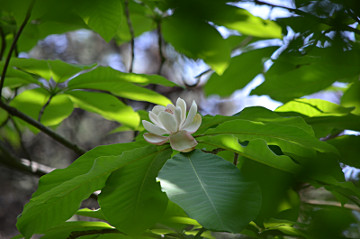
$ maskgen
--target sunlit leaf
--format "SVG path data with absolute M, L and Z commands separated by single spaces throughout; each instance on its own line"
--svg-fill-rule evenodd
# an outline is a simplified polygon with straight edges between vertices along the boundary
M 105 118 L 105 119 L 117 121 L 121 123 L 129 126 L 136 129 L 140 122 L 140 117 L 131 107 L 124 104 L 120 100 L 113 96 L 108 94 L 98 92 L 78 91 L 68 91 L 66 94 L 70 96 L 71 99 L 77 107 L 81 108 L 88 111 L 99 114 Z
M 128 98 L 134 100 L 151 102 L 157 104 L 166 105 L 172 103 L 169 99 L 162 95 L 156 92 L 139 86 L 133 83 L 148 85 L 149 84 L 159 84 L 167 86 L 175 86 L 175 84 L 171 82 L 160 76 L 154 75 L 149 75 L 129 73 L 124 73 L 113 69 L 109 67 L 99 67 L 91 71 L 80 75 L 71 80 L 68 85 L 68 89 L 92 89 L 103 90 L 108 91 L 115 95 L 122 97 Z
M 215 155 L 205 153 L 199 150 L 185 154 L 178 154 L 168 161 L 161 170 L 158 177 L 161 183 L 162 189 L 168 196 L 170 200 L 176 203 L 186 211 L 189 216 L 195 219 L 204 227 L 208 229 L 233 232 L 239 232 L 252 220 L 256 217 L 261 204 L 261 195 L 258 187 L 256 183 L 247 181 L 243 178 L 239 170 L 232 164 Z
M 345 106 L 346 107 L 355 107 L 355 109 L 351 112 L 354 114 L 360 115 L 360 82 L 354 82 L 345 92 L 341 99 L 341 105 Z

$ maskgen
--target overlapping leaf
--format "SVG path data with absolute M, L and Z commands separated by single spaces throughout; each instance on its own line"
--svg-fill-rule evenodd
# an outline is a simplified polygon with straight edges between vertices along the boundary
M 234 165 L 215 155 L 204 153 L 200 150 L 196 150 L 191 153 L 185 154 L 179 154 L 168 160 L 160 172 L 158 177 L 161 183 L 162 189 L 168 196 L 170 200 L 176 203 L 186 211 L 189 216 L 195 219 L 204 227 L 211 230 L 216 230 L 234 232 L 239 232 L 252 220 L 256 217 L 261 205 L 261 193 L 256 183 L 246 181 L 242 176 L 240 172 Z

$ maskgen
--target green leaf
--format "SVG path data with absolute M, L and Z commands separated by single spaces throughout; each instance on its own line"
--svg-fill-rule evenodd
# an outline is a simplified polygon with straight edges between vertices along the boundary
M 354 108 L 346 108 L 328 101 L 319 99 L 296 99 L 289 102 L 279 107 L 274 111 L 279 112 L 296 112 L 306 116 L 312 117 L 321 116 L 341 116 L 349 114 Z
M 168 195 L 169 199 L 177 204 L 185 210 L 189 216 L 195 219 L 204 227 L 211 230 L 215 230 L 233 232 L 240 232 L 249 222 L 255 218 L 261 205 L 261 196 L 260 191 L 256 183 L 245 181 L 239 170 L 232 164 L 215 155 L 204 153 L 198 149 L 192 152 L 185 154 L 179 154 L 168 160 L 160 172 L 158 177 L 160 181 L 162 189 Z
M 67 80 L 71 77 L 83 70 L 93 67 L 93 65 L 87 66 L 78 65 L 70 64 L 64 62 L 60 60 L 40 60 L 34 59 L 16 58 L 11 61 L 11 66 L 26 72 L 34 74 L 39 76 L 47 80 L 53 79 L 55 82 L 59 83 L 63 82 Z
M 353 115 L 354 114 L 360 115 L 360 82 L 358 81 L 359 82 L 354 82 L 345 92 L 341 99 L 341 105 L 345 106 L 346 107 L 355 107 L 355 110 L 352 111 Z
M 160 84 L 166 86 L 175 86 L 175 84 L 160 76 L 129 73 L 124 73 L 113 69 L 109 67 L 97 67 L 97 68 L 89 72 L 80 75 L 71 80 L 68 85 L 68 89 L 95 89 L 108 91 L 117 96 L 128 98 L 134 100 L 151 102 L 157 104 L 166 105 L 172 103 L 169 99 L 156 92 L 139 86 L 133 83 L 148 85 L 146 84 Z
M 82 208 L 77 211 L 76 214 L 77 215 L 88 217 L 95 218 L 106 221 L 107 220 L 104 216 L 102 212 L 101 208 L 95 209 L 97 210 L 92 210 L 88 208 Z
M 62 169 L 57 169 L 41 177 L 39 181 L 39 185 L 37 191 L 32 195 L 35 197 L 54 188 L 71 179 L 79 175 L 87 173 L 92 167 L 96 158 L 103 156 L 115 156 L 120 155 L 124 152 L 137 148 L 144 146 L 144 144 L 137 142 L 133 142 L 131 143 L 126 143 L 107 145 L 99 146 L 87 152 L 83 155 L 74 161 L 71 165 L 66 168 Z
M 241 156 L 246 158 L 286 172 L 289 172 L 295 174 L 299 172 L 301 168 L 300 165 L 296 164 L 292 159 L 287 156 L 283 155 L 277 155 L 271 151 L 269 147 L 264 140 L 260 139 L 255 139 L 250 141 L 247 146 L 243 146 L 239 143 L 238 138 L 232 135 L 218 135 L 216 136 L 208 136 L 202 137 L 198 141 L 203 144 L 223 148 L 237 153 Z
M 265 20 L 259 17 L 257 17 L 248 12 L 247 10 L 233 6 L 228 5 L 224 5 L 219 9 L 217 11 L 211 12 L 210 19 L 212 21 L 217 25 L 222 25 L 228 28 L 236 30 L 240 32 L 241 34 L 264 38 L 282 38 L 282 30 L 280 26 L 276 22 L 269 20 Z
M 16 108 L 20 111 L 26 114 L 36 120 L 38 120 L 39 114 L 41 110 L 48 101 L 50 96 L 49 92 L 42 88 L 37 88 L 35 89 L 27 90 L 18 95 L 11 101 L 10 105 Z M 47 126 L 51 126 L 58 125 L 72 113 L 73 109 L 73 104 L 67 95 L 60 94 L 52 97 L 49 104 L 45 108 L 42 115 L 41 119 L 41 123 Z
M 79 90 L 75 91 L 67 91 L 66 94 L 69 95 L 71 99 L 77 107 L 81 108 L 90 112 L 99 114 L 105 118 L 105 119 L 117 121 L 133 128 L 137 128 L 140 122 L 140 117 L 131 107 L 124 104 L 120 100 L 113 96 L 105 93 L 82 91 Z
M 207 95 L 213 94 L 217 94 L 221 96 L 228 96 L 232 94 L 235 90 L 240 89 L 246 86 L 254 77 L 263 72 L 263 63 L 265 59 L 270 57 L 277 47 L 267 47 L 246 52 L 232 58 L 228 67 L 223 74 L 219 75 L 220 74 L 213 73 L 208 81 L 205 86 L 205 91 Z
M 98 33 L 103 37 L 105 41 L 110 41 L 115 35 L 117 30 L 120 25 L 121 21 L 125 16 L 122 2 L 117 0 L 98 1 L 94 0 L 88 1 L 83 0 L 75 2 L 75 7 L 76 11 L 82 18 L 87 25 L 93 30 Z
M 216 72 L 221 75 L 228 66 L 230 58 L 230 48 L 226 43 L 217 30 L 205 22 L 196 18 L 192 18 L 185 14 L 175 14 L 162 20 L 162 31 L 164 39 L 175 47 L 176 50 L 194 59 L 202 59 Z
M 18 218 L 17 227 L 22 234 L 27 238 L 28 238 L 35 233 L 43 233 L 48 229 L 70 218 L 76 211 L 79 207 L 81 202 L 90 196 L 94 191 L 99 190 L 105 185 L 106 180 L 110 173 L 128 162 L 125 160 L 121 160 L 121 156 L 105 156 L 96 159 L 93 166 L 89 172 L 75 177 L 31 199 L 29 203 L 26 204 L 20 217 Z
M 31 75 L 22 71 L 17 69 L 11 65 L 13 58 L 10 62 L 10 66 L 8 68 L 6 73 L 6 77 L 4 82 L 4 86 L 13 88 L 27 85 L 32 83 L 33 84 L 40 84 L 40 82 L 32 77 Z M 4 62 L 0 62 L 0 69 L 3 69 L 4 65 Z
M 342 163 L 349 165 L 353 167 L 360 168 L 360 162 L 359 158 L 360 152 L 360 136 L 349 135 L 345 135 L 326 141 L 336 147 L 339 151 L 341 156 L 339 159 Z
M 324 142 L 320 141 L 312 135 L 310 135 L 305 131 L 295 126 L 283 125 L 275 123 L 266 122 L 266 123 L 250 121 L 248 120 L 237 119 L 220 124 L 218 127 L 207 130 L 204 134 L 205 136 L 226 135 L 235 135 L 241 141 L 256 139 L 263 139 L 269 144 L 278 145 L 285 154 L 309 155 L 314 155 L 315 150 L 322 152 L 337 152 L 334 147 Z
M 60 239 L 69 238 L 69 237 L 72 232 L 91 231 L 100 230 L 98 231 L 105 230 L 114 229 L 114 227 L 113 227 L 108 224 L 104 222 L 88 221 L 70 221 L 58 225 L 52 228 L 44 233 L 44 236 L 40 237 L 43 239 Z M 101 234 L 100 231 L 99 234 Z
M 145 230 L 160 220 L 165 211 L 167 203 L 167 198 L 161 191 L 159 184 L 156 181 L 156 177 L 159 171 L 167 159 L 171 157 L 172 150 L 168 149 L 160 153 L 151 155 L 146 154 L 146 156 L 139 160 L 118 170 L 111 175 L 98 198 L 103 213 L 111 224 L 117 227 L 127 234 L 134 235 L 140 235 Z

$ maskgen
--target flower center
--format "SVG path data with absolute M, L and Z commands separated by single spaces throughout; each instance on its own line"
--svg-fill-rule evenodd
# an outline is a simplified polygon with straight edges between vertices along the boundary
M 165 112 L 167 112 L 171 114 L 173 114 L 173 111 L 171 109 L 167 108 L 166 107 Z

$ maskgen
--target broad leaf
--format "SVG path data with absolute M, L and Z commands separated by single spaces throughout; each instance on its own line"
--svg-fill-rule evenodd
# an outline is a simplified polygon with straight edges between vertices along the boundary
M 142 143 L 134 142 L 132 143 L 126 143 L 107 145 L 99 146 L 87 152 L 83 155 L 77 159 L 70 165 L 66 168 L 62 169 L 57 169 L 41 177 L 39 181 L 39 185 L 37 191 L 32 195 L 35 197 L 54 188 L 71 179 L 79 175 L 85 174 L 90 170 L 93 165 L 96 158 L 103 156 L 115 156 L 120 155 L 124 152 L 137 148 L 144 146 Z
M 214 136 L 201 137 L 200 143 L 207 145 L 213 146 L 217 148 L 223 148 L 237 153 L 241 156 L 246 158 L 286 172 L 294 173 L 295 174 L 299 172 L 301 168 L 300 165 L 296 164 L 290 157 L 283 155 L 277 155 L 271 151 L 269 147 L 264 140 L 260 139 L 255 139 L 250 141 L 247 146 L 243 146 L 239 143 L 238 138 L 232 135 L 218 135 Z
M 258 187 L 256 183 L 247 181 L 243 178 L 240 172 L 235 166 L 216 155 L 204 153 L 198 149 L 192 152 L 185 154 L 178 154 L 168 161 L 161 170 L 158 177 L 160 181 L 163 191 L 168 195 L 169 199 L 177 204 L 185 210 L 189 216 L 195 219 L 204 227 L 211 230 L 215 230 L 233 232 L 240 232 L 249 222 L 255 218 L 259 210 L 261 203 L 261 195 Z
M 310 135 L 305 131 L 295 126 L 283 125 L 275 123 L 266 122 L 266 123 L 250 121 L 248 120 L 237 119 L 220 124 L 218 127 L 207 130 L 204 134 L 205 136 L 226 135 L 234 135 L 239 138 L 240 141 L 246 141 L 254 139 L 264 139 L 269 144 L 273 144 L 278 145 L 285 154 L 294 154 L 308 156 L 313 155 L 315 150 L 322 152 L 337 152 L 335 148 L 330 145 L 320 141 L 312 135 Z
M 341 99 L 341 105 L 345 106 L 346 107 L 357 107 L 351 112 L 358 115 L 360 115 L 360 82 L 358 81 L 359 82 L 354 82 L 345 92 Z
M 108 0 L 104 2 L 97 1 L 93 0 L 89 1 L 82 0 L 75 3 L 75 10 L 82 18 L 87 25 L 93 30 L 101 35 L 106 41 L 110 41 L 114 37 L 123 17 L 125 17 L 125 15 L 122 2 L 117 0 Z
M 17 96 L 11 101 L 10 105 L 17 108 L 20 111 L 26 114 L 36 120 L 38 120 L 41 110 L 43 110 L 40 122 L 47 126 L 51 126 L 58 125 L 72 113 L 73 109 L 73 104 L 67 95 L 61 94 L 53 96 L 50 101 L 48 105 L 44 108 L 48 101 L 50 97 L 49 92 L 42 88 L 37 88 L 35 89 L 27 90 L 23 92 Z
M 263 63 L 265 59 L 270 57 L 277 47 L 267 47 L 246 52 L 232 58 L 228 67 L 223 74 L 219 75 L 220 74 L 213 73 L 208 81 L 205 86 L 205 91 L 207 95 L 213 94 L 217 94 L 221 96 L 227 96 L 231 95 L 234 91 L 242 88 L 246 86 L 254 77 L 263 72 Z
M 216 72 L 221 75 L 227 67 L 230 59 L 230 49 L 217 30 L 205 22 L 196 18 L 192 18 L 187 15 L 181 14 L 175 14 L 164 19 L 162 25 L 162 32 L 165 40 L 174 46 L 176 50 L 194 59 L 201 58 Z
M 336 147 L 339 151 L 341 156 L 339 160 L 343 163 L 349 165 L 353 167 L 360 168 L 360 157 L 359 159 L 360 151 L 360 136 L 348 135 L 344 135 L 344 136 L 339 137 L 330 140 L 326 142 L 328 142 Z
M 95 218 L 105 221 L 107 220 L 104 216 L 102 212 L 101 208 L 95 209 L 97 210 L 92 210 L 88 208 L 82 208 L 77 211 L 76 214 L 77 215 L 88 217 Z
M 31 73 L 39 76 L 47 80 L 53 79 L 55 82 L 59 83 L 63 82 L 67 80 L 72 76 L 83 70 L 90 68 L 94 66 L 85 66 L 70 64 L 64 62 L 59 60 L 42 60 L 32 59 L 19 58 L 11 60 L 11 66 L 21 70 L 25 72 Z
M 156 176 L 166 160 L 170 158 L 172 150 L 169 149 L 160 153 L 151 155 L 149 151 L 143 158 L 114 172 L 109 178 L 98 199 L 100 205 L 103 213 L 110 223 L 120 229 L 127 234 L 134 235 L 139 235 L 145 230 L 160 220 L 166 208 L 167 202 L 166 196 L 162 193 L 159 185 L 156 181 Z
M 140 122 L 140 117 L 131 107 L 124 104 L 120 100 L 113 96 L 109 94 L 97 92 L 82 91 L 78 90 L 79 91 L 67 91 L 66 94 L 69 95 L 71 99 L 77 107 L 81 108 L 90 112 L 96 113 L 104 117 L 105 119 L 117 121 L 133 128 L 137 128 Z
M 164 96 L 156 92 L 139 86 L 133 83 L 146 85 L 151 84 L 159 84 L 167 86 L 175 86 L 175 84 L 160 76 L 129 73 L 124 73 L 113 69 L 109 67 L 96 67 L 98 68 L 80 75 L 71 80 L 68 85 L 68 89 L 94 89 L 108 91 L 117 96 L 128 98 L 134 100 L 151 102 L 157 104 L 166 105 L 172 102 Z

